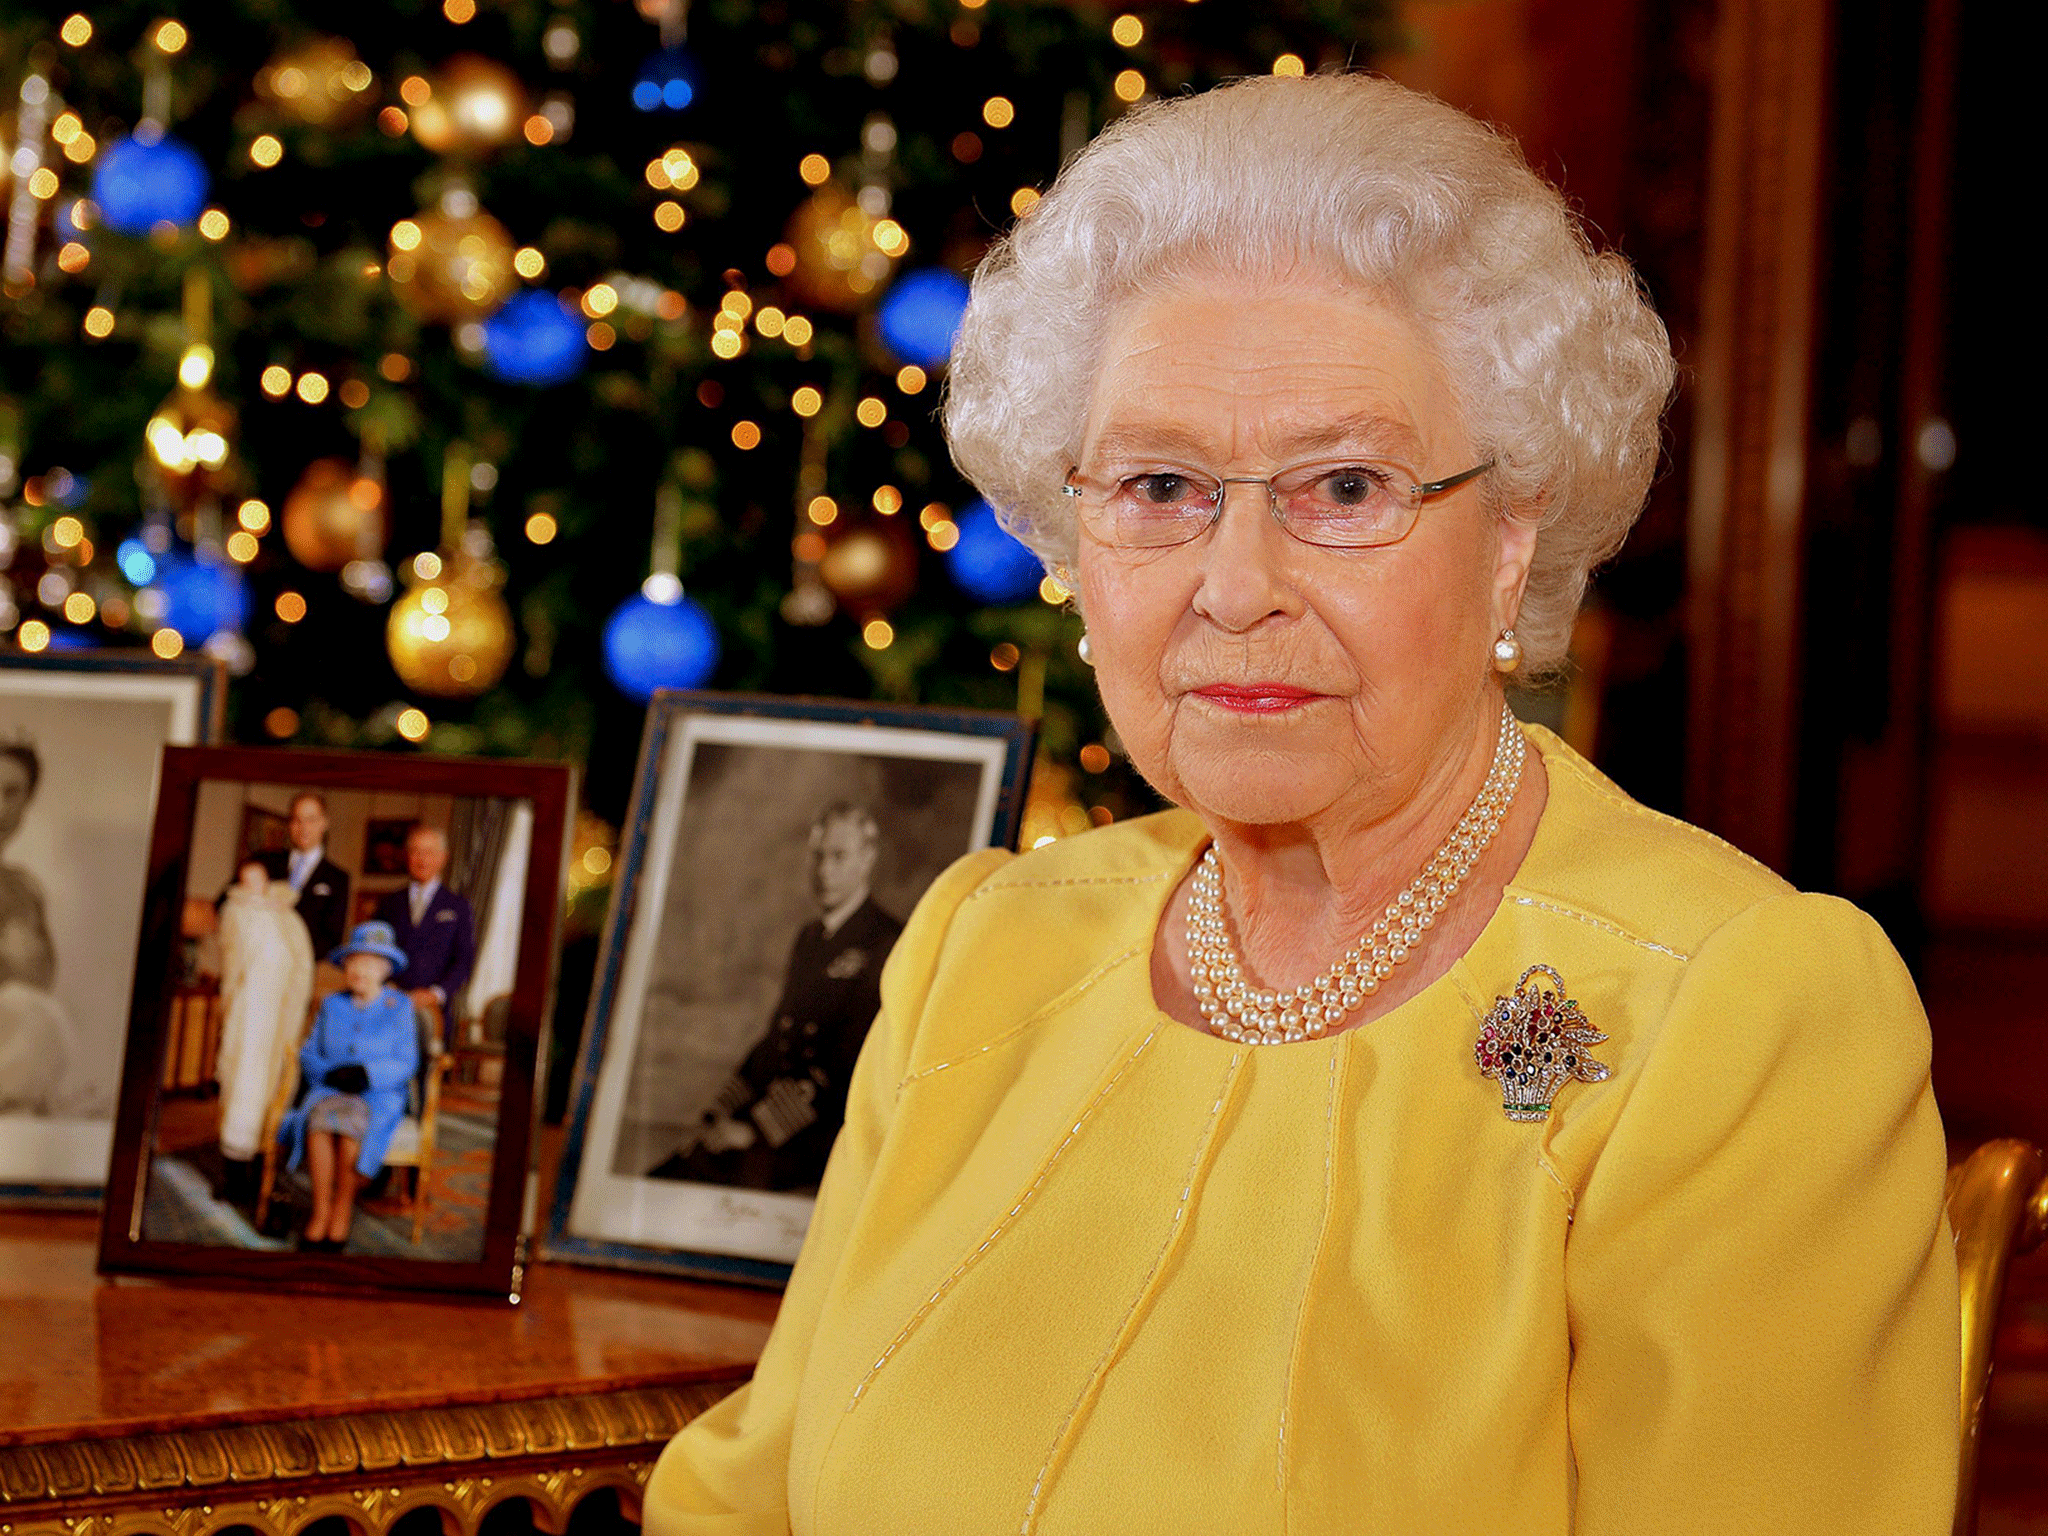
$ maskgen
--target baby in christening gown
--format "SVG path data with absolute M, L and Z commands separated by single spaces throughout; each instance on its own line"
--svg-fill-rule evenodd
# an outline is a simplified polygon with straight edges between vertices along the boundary
M 264 1114 L 287 1058 L 296 1050 L 309 1007 L 315 962 L 308 928 L 295 910 L 296 896 L 287 882 L 271 880 L 260 863 L 244 862 L 222 906 L 219 928 L 223 1019 L 216 1073 L 220 1086 L 220 1144 L 226 1159 L 252 1159 L 259 1149 Z

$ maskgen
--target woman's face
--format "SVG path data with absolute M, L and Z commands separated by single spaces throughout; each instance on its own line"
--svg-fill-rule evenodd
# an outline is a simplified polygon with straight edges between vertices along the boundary
M 1511 621 L 1534 542 L 1533 524 L 1498 521 L 1483 508 L 1478 480 L 1425 501 L 1413 530 L 1399 544 L 1367 549 L 1327 549 L 1298 542 L 1277 523 L 1261 486 L 1228 485 L 1221 520 L 1191 543 L 1156 551 L 1110 548 L 1082 533 L 1077 578 L 1103 701 L 1136 766 L 1166 795 L 1213 819 L 1244 825 L 1294 824 L 1332 815 L 1375 820 L 1417 795 L 1434 772 L 1452 773 L 1497 707 L 1490 666 L 1493 638 Z M 1265 477 L 1303 463 L 1356 455 L 1401 463 L 1426 481 L 1455 475 L 1479 461 L 1446 377 L 1422 331 L 1406 314 L 1350 285 L 1299 278 L 1280 284 L 1197 278 L 1126 303 L 1112 316 L 1078 461 L 1085 478 L 1153 456 L 1225 477 Z
M 381 956 L 361 952 L 348 956 L 343 964 L 344 981 L 352 994 L 365 999 L 375 996 L 382 988 L 392 972 L 392 964 Z

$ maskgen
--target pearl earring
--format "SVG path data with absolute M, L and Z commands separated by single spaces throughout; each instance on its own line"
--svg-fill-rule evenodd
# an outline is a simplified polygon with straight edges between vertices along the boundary
M 1094 667 L 1094 657 L 1091 641 L 1085 629 L 1078 641 L 1077 649 L 1080 660 L 1090 667 Z
M 1493 664 L 1496 670 L 1503 674 L 1511 674 L 1521 665 L 1523 650 L 1512 629 L 1504 629 L 1493 645 Z

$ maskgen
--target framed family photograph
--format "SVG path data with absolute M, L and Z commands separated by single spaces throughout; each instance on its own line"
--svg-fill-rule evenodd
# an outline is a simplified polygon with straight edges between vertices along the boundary
M 549 1257 L 779 1285 L 802 1244 L 823 1164 L 842 1120 L 849 1073 L 877 1009 L 880 969 L 915 902 L 944 867 L 973 849 L 1015 845 L 1033 729 L 1013 715 L 730 695 L 661 692 L 650 708 L 545 1241 Z
M 535 1085 L 551 990 L 572 784 L 570 769 L 548 764 L 233 748 L 167 749 L 150 847 L 100 1253 L 101 1269 L 295 1282 L 517 1293 Z M 399 873 L 381 874 L 387 847 L 398 848 Z
M 0 650 L 0 1203 L 91 1204 L 106 1178 L 162 749 L 211 742 L 219 733 L 226 691 L 225 669 L 206 656 L 163 660 L 152 655 Z

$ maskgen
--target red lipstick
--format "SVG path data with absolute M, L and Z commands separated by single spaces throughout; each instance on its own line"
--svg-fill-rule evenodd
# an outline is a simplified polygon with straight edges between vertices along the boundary
M 1212 684 L 1194 690 L 1196 695 L 1224 709 L 1247 714 L 1274 714 L 1301 707 L 1322 695 L 1279 682 L 1259 682 L 1248 684 Z

